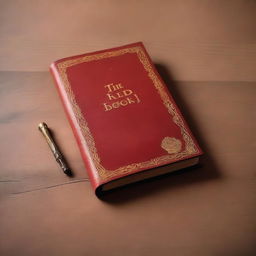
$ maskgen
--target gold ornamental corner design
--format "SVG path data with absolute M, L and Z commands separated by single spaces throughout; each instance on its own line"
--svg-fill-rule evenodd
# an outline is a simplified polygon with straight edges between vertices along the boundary
M 69 100 L 76 119 L 77 124 L 81 127 L 82 135 L 82 144 L 86 144 L 88 147 L 90 156 L 94 163 L 99 175 L 98 182 L 106 182 L 110 179 L 122 175 L 128 174 L 136 170 L 142 169 L 153 168 L 157 166 L 165 164 L 172 161 L 180 160 L 188 156 L 198 153 L 199 151 L 185 126 L 184 121 L 173 104 L 163 84 L 154 70 L 145 52 L 141 46 L 133 46 L 133 47 L 108 51 L 100 53 L 96 53 L 89 55 L 81 56 L 74 59 L 63 60 L 57 64 L 61 79 L 64 85 L 67 96 Z M 176 141 L 170 143 L 176 145 L 176 152 L 172 149 L 170 153 L 151 159 L 148 161 L 137 163 L 132 163 L 128 165 L 120 167 L 114 170 L 109 170 L 105 169 L 101 162 L 100 156 L 98 154 L 95 142 L 87 122 L 84 117 L 77 103 L 73 92 L 70 85 L 66 71 L 68 67 L 70 67 L 85 62 L 95 61 L 107 58 L 111 58 L 125 54 L 136 54 L 157 92 L 168 112 L 172 120 L 179 128 L 185 144 L 183 151 L 178 151 L 179 147 L 179 143 Z M 168 138 L 168 143 L 164 142 L 165 147 L 170 141 Z
M 179 152 L 181 151 L 182 147 L 182 142 L 180 140 L 173 137 L 166 137 L 162 140 L 161 145 L 161 147 L 165 150 L 170 154 L 180 153 Z

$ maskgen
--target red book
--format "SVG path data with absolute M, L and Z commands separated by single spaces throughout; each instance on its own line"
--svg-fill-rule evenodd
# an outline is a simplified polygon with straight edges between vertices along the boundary
M 61 98 L 77 141 L 93 187 L 97 195 L 105 191 L 130 183 L 190 166 L 198 163 L 199 157 L 202 153 L 199 147 L 175 103 L 166 86 L 160 77 L 142 43 L 141 42 L 124 46 L 66 58 L 58 60 L 51 65 L 50 69 L 54 78 Z

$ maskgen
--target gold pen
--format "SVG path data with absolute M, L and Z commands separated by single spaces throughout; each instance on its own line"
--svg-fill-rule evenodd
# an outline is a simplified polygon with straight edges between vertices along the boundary
M 46 123 L 42 122 L 43 123 L 39 123 L 38 128 L 41 132 L 45 138 L 56 160 L 65 174 L 69 176 L 73 176 L 72 175 L 71 169 L 68 166 L 64 157 L 60 151 L 51 134 L 51 132 Z

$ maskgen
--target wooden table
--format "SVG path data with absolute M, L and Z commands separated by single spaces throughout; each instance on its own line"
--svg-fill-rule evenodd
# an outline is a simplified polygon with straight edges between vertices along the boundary
M 0 255 L 77 255 L 106 255 L 127 256 L 162 255 L 183 256 L 256 255 L 255 239 L 256 235 L 255 139 L 256 123 L 255 109 L 256 95 L 256 40 L 255 21 L 256 2 L 247 0 L 222 1 L 60 1 L 7 1 L 1 0 L 0 5 L 0 106 L 0 164 Z M 171 175 L 128 187 L 110 195 L 107 201 L 99 201 L 93 194 L 75 141 L 48 71 L 48 66 L 52 61 L 62 57 L 118 46 L 137 41 L 143 41 L 205 152 L 201 168 Z M 74 178 L 67 178 L 59 169 L 37 127 L 40 121 L 46 121 L 55 132 L 56 138 L 74 172 Z

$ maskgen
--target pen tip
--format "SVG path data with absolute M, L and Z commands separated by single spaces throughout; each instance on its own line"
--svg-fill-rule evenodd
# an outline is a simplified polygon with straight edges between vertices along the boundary
M 70 170 L 72 169 L 67 168 L 69 169 L 65 169 L 64 172 L 67 176 L 72 177 L 73 175 L 72 171 Z

